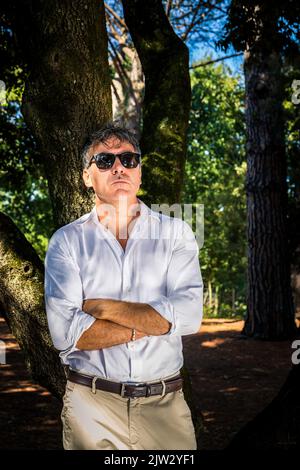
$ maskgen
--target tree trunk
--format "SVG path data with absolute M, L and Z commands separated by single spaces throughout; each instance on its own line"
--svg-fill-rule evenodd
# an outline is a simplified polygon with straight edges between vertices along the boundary
M 135 49 L 124 45 L 122 51 L 126 56 L 130 62 L 130 70 L 123 71 L 120 66 L 116 69 L 112 83 L 112 90 L 113 112 L 114 119 L 121 119 L 129 128 L 133 129 L 139 140 L 141 136 L 142 109 L 144 94 L 144 77 L 139 57 Z M 126 79 L 121 75 L 126 73 Z
M 235 288 L 232 288 L 232 314 L 235 315 L 236 311 L 236 305 L 235 303 L 236 299 L 235 292 Z
M 52 392 L 55 396 L 60 397 L 63 393 L 65 380 L 63 370 L 59 360 L 58 354 L 53 345 L 48 331 L 47 322 L 44 306 L 44 266 L 33 248 L 9 217 L 0 212 L 0 293 L 1 313 L 5 318 L 21 349 L 27 366 L 34 380 Z
M 143 155 L 143 171 L 142 198 L 147 204 L 156 203 L 167 203 L 172 204 L 180 201 L 183 180 L 187 143 L 187 130 L 191 100 L 191 92 L 189 72 L 189 57 L 187 47 L 175 33 L 167 18 L 160 0 L 153 0 L 149 3 L 142 0 L 123 0 L 124 17 L 140 59 L 145 77 L 145 92 L 143 110 L 143 122 L 141 144 Z
M 257 338 L 275 340 L 289 338 L 295 334 L 294 312 L 290 281 L 290 265 L 287 242 L 287 203 L 286 162 L 282 108 L 282 99 L 283 95 L 280 56 L 274 51 L 264 54 L 258 51 L 245 52 L 246 112 L 247 136 L 247 179 L 246 183 L 248 226 L 248 281 L 247 316 L 243 332 L 247 335 Z
M 210 280 L 208 281 L 208 285 L 209 301 L 208 306 L 211 311 L 213 303 L 212 294 L 212 284 Z
M 78 0 L 74 2 L 55 0 L 28 0 L 17 5 L 13 22 L 18 42 L 28 67 L 29 73 L 24 92 L 22 110 L 26 123 L 31 130 L 43 154 L 51 199 L 53 207 L 54 222 L 57 228 L 74 220 L 90 210 L 94 199 L 93 194 L 85 190 L 82 179 L 80 150 L 87 134 L 99 127 L 112 116 L 111 94 L 107 50 L 107 36 L 105 24 L 104 5 L 102 0 Z
M 214 316 L 218 316 L 219 308 L 219 285 L 217 285 L 215 289 L 215 293 L 214 306 Z

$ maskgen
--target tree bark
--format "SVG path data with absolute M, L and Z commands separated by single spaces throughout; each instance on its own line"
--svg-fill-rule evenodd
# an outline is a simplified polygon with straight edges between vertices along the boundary
M 190 85 L 188 48 L 175 33 L 167 18 L 160 0 L 154 0 L 147 2 L 140 0 L 123 0 L 124 17 L 140 59 L 145 77 L 145 92 L 143 108 L 143 120 L 141 144 L 143 156 L 143 169 L 142 198 L 147 204 L 156 203 L 167 203 L 171 204 L 180 202 L 183 179 L 187 145 L 187 131 L 191 100 L 191 89 Z
M 246 115 L 247 133 L 247 179 L 246 183 L 247 199 L 248 235 L 248 282 L 247 315 L 243 332 L 247 335 L 257 338 L 275 340 L 292 337 L 295 333 L 294 311 L 290 280 L 290 264 L 287 240 L 287 203 L 286 162 L 282 105 L 283 94 L 280 56 L 276 51 L 264 52 L 254 50 L 245 52 Z
M 56 0 L 27 0 L 16 6 L 16 11 L 12 23 L 29 72 L 23 96 L 22 111 L 27 125 L 31 129 L 43 155 L 53 209 L 54 223 L 57 228 L 74 220 L 90 210 L 94 200 L 93 194 L 87 191 L 82 182 L 80 149 L 87 135 L 112 117 L 112 110 L 107 48 L 107 36 L 105 24 L 104 5 L 102 0 L 79 0 L 75 2 Z
M 22 351 L 27 366 L 34 380 L 46 388 L 57 397 L 61 397 L 63 393 L 65 380 L 63 370 L 59 360 L 58 354 L 53 345 L 48 329 L 44 305 L 44 266 L 34 249 L 10 218 L 4 214 L 0 212 L 0 288 L 1 310 Z

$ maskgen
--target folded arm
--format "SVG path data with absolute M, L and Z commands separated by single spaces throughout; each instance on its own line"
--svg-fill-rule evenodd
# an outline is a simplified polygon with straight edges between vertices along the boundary
M 170 329 L 171 323 L 160 315 L 156 310 L 146 303 L 130 302 L 111 299 L 88 299 L 83 303 L 82 310 L 98 319 L 106 320 L 131 329 L 134 328 L 147 335 L 165 335 Z
M 117 324 L 106 320 L 102 320 L 98 319 L 83 333 L 77 342 L 76 345 L 77 348 L 83 350 L 91 350 L 108 348 L 117 345 L 126 343 L 131 341 L 132 335 L 132 329 Z M 136 340 L 140 339 L 146 335 L 140 331 L 136 331 Z

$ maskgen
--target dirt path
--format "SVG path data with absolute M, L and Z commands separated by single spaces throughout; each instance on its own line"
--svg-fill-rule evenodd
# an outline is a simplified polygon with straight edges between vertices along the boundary
M 59 401 L 53 397 L 47 390 L 33 383 L 26 369 L 21 351 L 2 318 L 0 318 L 0 339 L 6 343 L 6 365 L 0 364 L 0 397 L 1 401 L 0 414 L 0 448 L 5 449 L 61 449 L 61 428 L 59 416 L 61 407 Z
M 186 365 L 190 372 L 198 410 L 202 414 L 204 421 L 204 430 L 202 434 L 202 449 L 216 449 L 225 447 L 235 433 L 271 401 L 283 383 L 291 365 L 291 341 L 271 343 L 243 339 L 239 333 L 242 327 L 242 321 L 219 320 L 204 320 L 201 334 L 183 338 Z M 60 403 L 41 387 L 33 383 L 26 371 L 21 353 L 13 337 L 9 332 L 4 320 L 0 318 L 0 339 L 6 343 L 6 365 L 0 365 L 0 392 L 1 398 L 0 421 L 0 449 L 61 449 Z

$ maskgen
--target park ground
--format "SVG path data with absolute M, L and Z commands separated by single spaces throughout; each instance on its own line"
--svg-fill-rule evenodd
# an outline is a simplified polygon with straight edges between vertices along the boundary
M 199 334 L 183 338 L 185 364 L 190 373 L 196 408 L 203 421 L 203 428 L 201 432 L 201 449 L 224 449 L 235 434 L 273 399 L 284 382 L 291 367 L 292 341 L 271 342 L 247 339 L 241 335 L 243 320 L 205 319 Z M 10 333 L 4 320 L 0 317 L 0 338 L 6 344 L 6 364 L 0 366 L 0 393 L 1 397 L 0 420 L 0 449 L 62 449 L 60 419 L 61 403 L 46 390 L 32 381 L 26 369 L 21 352 L 14 338 Z

